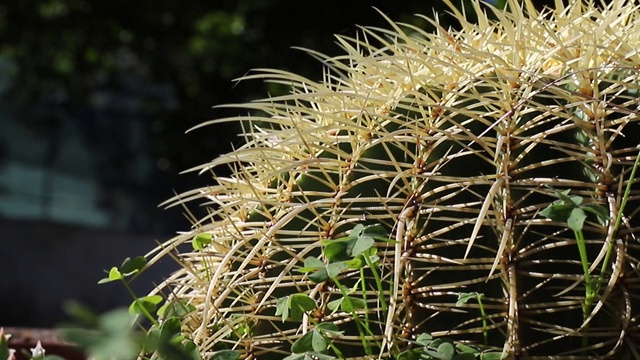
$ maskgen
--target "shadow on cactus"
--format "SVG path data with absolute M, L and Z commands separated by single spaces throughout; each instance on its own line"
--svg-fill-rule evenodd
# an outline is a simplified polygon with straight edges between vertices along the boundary
M 326 69 L 323 81 L 313 81 L 284 71 L 268 70 L 246 77 L 291 85 L 291 94 L 233 106 L 255 114 L 206 122 L 201 127 L 226 122 L 242 122 L 246 145 L 193 170 L 207 173 L 226 166 L 234 171 L 230 177 L 213 177 L 213 185 L 175 197 L 168 203 L 173 206 L 204 199 L 211 213 L 193 225 L 193 230 L 168 241 L 146 256 L 151 264 L 170 254 L 183 266 L 151 294 L 165 293 L 170 301 L 189 305 L 180 327 L 185 337 L 192 340 L 203 358 L 297 359 L 312 358 L 482 358 L 488 352 L 510 358 L 639 358 L 640 340 L 638 303 L 640 295 L 638 227 L 639 190 L 634 177 L 640 130 L 640 11 L 631 1 L 613 1 L 602 9 L 575 1 L 567 8 L 558 1 L 556 10 L 537 12 L 529 1 L 510 0 L 506 10 L 488 10 L 476 2 L 477 22 L 470 23 L 452 6 L 461 30 L 447 30 L 430 20 L 438 30 L 434 33 L 389 21 L 390 30 L 365 28 L 357 39 L 336 37 L 346 55 L 323 59 Z

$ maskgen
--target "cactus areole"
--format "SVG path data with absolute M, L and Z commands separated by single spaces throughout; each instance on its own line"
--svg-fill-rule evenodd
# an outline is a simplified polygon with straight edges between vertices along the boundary
M 389 20 L 389 30 L 364 28 L 357 38 L 336 37 L 345 55 L 323 59 L 326 71 L 320 82 L 283 71 L 267 70 L 246 77 L 290 85 L 291 94 L 238 105 L 246 115 L 210 121 L 201 126 L 241 121 L 246 142 L 239 148 L 193 170 L 215 174 L 217 167 L 230 167 L 232 176 L 213 176 L 213 185 L 172 198 L 172 206 L 204 198 L 210 215 L 194 224 L 192 231 L 175 237 L 147 255 L 153 262 L 174 251 L 182 267 L 154 291 L 191 306 L 181 328 L 205 359 L 222 353 L 244 359 L 282 359 L 296 352 L 291 345 L 313 331 L 315 358 L 396 358 L 407 350 L 420 348 L 415 341 L 421 333 L 504 354 L 503 358 L 532 359 L 637 359 L 640 355 L 640 246 L 638 237 L 640 189 L 632 172 L 639 153 L 640 129 L 640 11 L 632 1 L 615 0 L 600 6 L 574 1 L 568 7 L 558 0 L 554 10 L 537 11 L 530 1 L 509 0 L 505 11 L 474 3 L 478 19 L 471 22 L 450 4 L 461 25 L 458 30 L 444 29 L 433 19 L 434 33 Z M 345 239 L 364 238 L 369 228 L 379 234 L 366 242 L 366 260 Z M 349 245 L 342 259 L 328 251 L 341 241 Z M 200 233 L 212 240 L 186 248 Z M 461 294 L 472 293 L 482 299 L 459 302 Z M 295 295 L 306 301 L 297 306 Z

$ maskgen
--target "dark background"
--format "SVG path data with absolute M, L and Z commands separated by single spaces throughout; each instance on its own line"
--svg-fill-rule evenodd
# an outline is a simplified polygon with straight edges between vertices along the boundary
M 341 54 L 332 34 L 356 37 L 359 25 L 386 27 L 386 21 L 374 7 L 393 20 L 429 28 L 428 22 L 412 15 L 418 13 L 430 16 L 437 10 L 445 28 L 451 21 L 441 1 L 341 0 L 306 1 L 276 0 L 200 1 L 155 0 L 125 1 L 58 0 L 34 1 L 11 0 L 0 3 L 0 326 L 52 326 L 66 318 L 60 307 L 64 299 L 77 299 L 100 311 L 127 304 L 131 301 L 122 286 L 94 284 L 103 276 L 102 270 L 121 263 L 125 257 L 141 255 L 176 232 L 191 226 L 180 209 L 161 210 L 157 205 L 175 194 L 211 183 L 211 175 L 178 175 L 181 171 L 202 164 L 239 145 L 239 127 L 216 125 L 185 134 L 186 130 L 206 120 L 239 114 L 233 110 L 212 109 L 212 105 L 243 102 L 287 92 L 285 88 L 256 81 L 232 82 L 254 68 L 276 68 L 296 72 L 315 80 L 322 78 L 322 63 L 292 46 L 304 47 L 332 55 Z M 169 273 L 174 266 L 169 260 L 136 283 L 141 294 Z M 205 212 L 194 203 L 190 210 L 199 215 Z

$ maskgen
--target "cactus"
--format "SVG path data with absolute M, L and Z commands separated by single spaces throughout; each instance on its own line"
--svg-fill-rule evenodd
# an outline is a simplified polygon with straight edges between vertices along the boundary
M 322 81 L 316 82 L 285 71 L 267 70 L 246 77 L 290 85 L 291 94 L 235 106 L 253 114 L 210 121 L 201 126 L 240 121 L 246 143 L 241 147 L 193 170 L 207 173 L 225 165 L 233 171 L 229 177 L 213 177 L 215 184 L 173 198 L 170 206 L 205 199 L 209 215 L 195 222 L 191 232 L 180 234 L 148 254 L 151 263 L 173 252 L 182 267 L 155 290 L 192 307 L 181 324 L 184 335 L 193 340 L 204 359 L 228 349 L 242 359 L 281 359 L 290 356 L 292 344 L 314 330 L 332 343 L 323 355 L 348 358 L 391 358 L 418 347 L 421 334 L 454 339 L 456 343 L 497 351 L 509 358 L 639 358 L 640 245 L 636 237 L 640 191 L 636 184 L 634 164 L 639 155 L 640 13 L 632 1 L 616 0 L 601 7 L 576 1 L 567 6 L 558 1 L 554 10 L 537 11 L 530 1 L 508 0 L 506 12 L 473 2 L 478 19 L 472 23 L 447 0 L 460 23 L 459 30 L 443 29 L 434 19 L 435 34 L 389 20 L 390 30 L 365 28 L 358 38 L 337 37 L 346 55 L 322 59 L 327 68 Z M 372 238 L 356 265 L 334 267 L 332 276 L 313 278 L 314 271 L 337 262 L 327 249 L 362 237 Z M 304 301 L 295 316 L 286 309 L 294 294 Z M 348 309 L 334 305 L 346 296 L 359 304 Z M 320 323 L 335 325 L 322 330 Z

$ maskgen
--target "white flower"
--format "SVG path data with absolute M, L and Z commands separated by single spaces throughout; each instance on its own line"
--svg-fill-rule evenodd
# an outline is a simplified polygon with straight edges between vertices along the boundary
M 0 327 L 0 336 L 4 336 L 5 339 L 8 343 L 9 338 L 13 335 L 9 334 L 5 334 L 4 329 L 5 328 Z
M 31 354 L 32 359 L 37 359 L 44 358 L 45 354 L 45 350 L 42 346 L 41 341 L 38 341 L 35 348 L 31 348 L 30 351 L 31 349 L 32 356 Z

